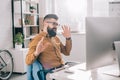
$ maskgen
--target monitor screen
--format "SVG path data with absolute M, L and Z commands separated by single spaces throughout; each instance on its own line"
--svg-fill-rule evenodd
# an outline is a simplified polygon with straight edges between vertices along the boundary
M 110 64 L 112 64 L 114 59 L 113 55 L 115 54 L 115 49 L 113 43 L 114 45 L 114 41 L 120 41 L 120 17 L 87 17 L 86 20 L 86 65 L 87 69 L 92 69 L 104 66 Z

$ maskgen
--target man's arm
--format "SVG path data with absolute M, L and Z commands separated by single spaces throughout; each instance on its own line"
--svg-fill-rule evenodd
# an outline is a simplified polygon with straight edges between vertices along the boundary
M 62 35 L 66 38 L 66 42 L 65 47 L 61 42 L 60 46 L 61 48 L 61 52 L 66 55 L 70 55 L 70 52 L 72 47 L 72 43 L 70 31 L 70 27 L 66 25 L 63 25 L 62 28 L 63 30 Z
M 36 47 L 38 46 L 39 42 L 42 38 L 46 36 L 46 34 L 47 33 L 43 32 L 41 33 L 34 38 L 30 43 L 29 45 L 29 49 L 28 53 L 26 57 L 26 64 L 28 64 L 28 65 L 33 63 L 37 58 L 39 55 L 36 56 L 35 52 L 36 54 Z
M 61 51 L 63 54 L 67 56 L 70 55 L 70 52 L 72 48 L 72 40 L 71 39 L 67 40 L 66 38 L 66 42 L 65 46 L 61 43 L 60 42 Z
M 38 58 L 34 55 L 35 49 L 33 46 L 32 48 L 30 48 L 26 57 L 26 64 L 30 65 L 31 64 Z

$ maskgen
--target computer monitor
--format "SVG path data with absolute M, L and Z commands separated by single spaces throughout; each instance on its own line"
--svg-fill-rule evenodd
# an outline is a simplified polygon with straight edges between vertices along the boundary
M 114 41 L 120 41 L 120 17 L 87 17 L 86 20 L 86 65 L 85 63 L 86 67 L 87 70 L 92 69 L 98 68 L 109 64 L 112 64 L 114 59 L 113 55 L 117 53 L 115 53 Z

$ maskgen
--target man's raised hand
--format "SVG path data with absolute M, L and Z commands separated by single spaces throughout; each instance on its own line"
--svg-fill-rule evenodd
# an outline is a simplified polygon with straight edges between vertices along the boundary
M 63 30 L 62 35 L 66 38 L 70 38 L 71 37 L 70 28 L 70 27 L 65 25 L 63 26 L 62 27 Z
M 42 51 L 43 53 L 44 49 L 48 46 L 47 42 L 46 44 L 43 44 L 44 37 L 42 37 L 42 38 L 38 43 L 36 47 L 36 50 L 34 54 L 36 55 L 34 56 L 38 56 Z

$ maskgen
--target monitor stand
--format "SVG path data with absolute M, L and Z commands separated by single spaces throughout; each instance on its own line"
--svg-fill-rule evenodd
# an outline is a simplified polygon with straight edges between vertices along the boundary
M 98 68 L 98 71 L 104 74 L 107 74 L 108 75 L 120 77 L 120 41 L 115 41 L 114 43 L 115 45 L 115 49 L 117 50 L 115 50 L 117 57 L 116 63 L 111 65 L 106 66 L 101 68 Z M 79 69 L 84 71 L 88 70 L 87 69 L 86 63 L 82 63 L 80 64 L 79 65 Z
M 79 70 L 87 71 L 85 70 L 87 70 L 86 63 L 86 62 L 79 64 Z
M 113 76 L 115 76 L 120 77 L 120 41 L 116 41 L 114 42 L 115 46 L 115 50 L 117 57 L 116 64 L 111 65 L 106 67 L 104 67 L 104 69 L 103 73 L 106 74 Z
M 120 73 L 118 64 L 114 64 L 112 65 L 106 66 L 98 69 L 98 72 L 101 73 L 112 76 L 119 77 L 120 77 Z

